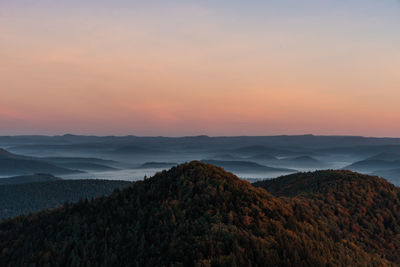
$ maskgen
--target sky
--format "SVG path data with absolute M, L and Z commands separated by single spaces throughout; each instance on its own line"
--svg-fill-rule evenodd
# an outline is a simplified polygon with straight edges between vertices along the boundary
M 0 0 L 0 135 L 17 134 L 74 134 L 177 136 L 205 134 L 214 136 L 233 135 L 316 134 L 325 135 L 400 136 L 400 0 L 247 0 L 160 1 L 108 0 Z

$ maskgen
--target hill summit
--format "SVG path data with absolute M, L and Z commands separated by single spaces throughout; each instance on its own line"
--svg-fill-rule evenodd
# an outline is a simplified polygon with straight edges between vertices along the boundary
M 131 187 L 116 191 L 109 196 L 65 206 L 55 210 L 42 212 L 5 221 L 0 224 L 0 266 L 22 266 L 26 265 L 47 266 L 228 266 L 396 266 L 400 263 L 399 244 L 400 229 L 399 190 L 384 181 L 384 186 L 366 189 L 362 186 L 365 177 L 359 175 L 360 187 L 348 192 L 337 191 L 349 200 L 356 191 L 367 199 L 371 193 L 379 205 L 365 203 L 366 212 L 360 207 L 363 214 L 377 213 L 382 217 L 366 225 L 361 225 L 352 218 L 353 214 L 336 209 L 349 208 L 345 202 L 331 197 L 324 199 L 317 194 L 282 198 L 272 195 L 262 188 L 255 187 L 218 167 L 195 161 L 159 173 L 151 178 L 134 183 Z M 340 189 L 345 180 L 335 183 L 332 192 Z M 360 229 L 370 229 L 371 235 L 360 235 Z M 321 186 L 331 187 L 321 179 Z M 381 239 L 374 245 L 372 241 L 376 237 Z M 364 238 L 370 238 L 372 242 L 365 242 Z M 336 172 L 328 171 L 326 175 Z M 385 202 L 389 194 L 389 201 Z
M 0 147 L 0 158 L 27 158 L 29 157 L 20 156 L 12 153 Z

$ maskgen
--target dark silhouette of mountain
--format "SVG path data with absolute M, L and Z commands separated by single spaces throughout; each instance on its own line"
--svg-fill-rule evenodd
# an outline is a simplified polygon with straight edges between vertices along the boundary
M 304 155 L 315 157 L 324 162 L 331 163 L 324 167 L 338 168 L 359 160 L 387 151 L 394 153 L 400 153 L 400 138 L 368 138 L 356 136 L 316 136 L 312 135 L 290 136 L 247 136 L 225 137 L 208 137 L 204 136 L 172 137 L 104 136 L 93 136 L 65 135 L 63 136 L 0 136 L 0 146 L 8 147 L 11 152 L 33 155 L 42 157 L 47 156 L 64 156 L 95 157 L 100 158 L 105 157 L 119 161 L 118 165 L 98 162 L 90 162 L 120 168 L 129 168 L 145 161 L 169 161 L 180 162 L 189 160 L 193 158 L 209 158 L 221 160 L 237 160 L 230 158 L 214 158 L 213 155 L 220 154 L 230 154 L 235 157 L 246 158 L 262 154 L 267 154 L 280 157 L 294 157 Z M 248 160 L 274 167 L 286 167 L 296 169 L 296 166 L 289 166 L 281 162 L 277 165 L 270 163 L 266 160 L 253 158 Z M 55 161 L 50 164 L 59 165 Z M 316 169 L 311 164 L 310 169 Z M 146 159 L 141 158 L 146 155 Z
M 66 174 L 79 173 L 80 171 L 70 169 L 57 166 L 47 162 L 36 159 L 37 158 L 23 156 L 11 153 L 1 148 L 0 153 L 0 175 L 29 175 L 33 173 L 41 173 L 62 174 Z
M 322 167 L 326 165 L 325 163 L 314 158 L 310 156 L 300 156 L 298 157 L 285 158 L 280 160 L 279 159 L 278 165 L 307 168 L 308 167 L 313 168 Z
M 247 159 L 252 160 L 259 160 L 274 161 L 278 160 L 275 156 L 268 154 L 259 154 L 252 156 L 247 158 Z
M 320 168 L 326 166 L 326 163 L 318 160 L 310 156 L 304 155 L 306 156 L 300 156 L 280 158 L 280 159 L 277 158 L 268 154 L 261 154 L 246 158 L 249 160 L 253 160 L 257 162 L 264 163 L 275 167 L 300 168 Z
M 379 176 L 384 178 L 391 182 L 392 183 L 398 186 L 400 186 L 400 168 L 398 168 L 394 169 L 382 170 L 375 171 L 371 174 L 374 175 Z
M 9 158 L 13 157 L 13 154 L 9 152 L 4 149 L 0 148 L 0 157 L 5 157 Z
M 272 147 L 268 147 L 260 145 L 254 145 L 252 146 L 248 146 L 235 149 L 231 150 L 231 152 L 237 154 L 247 156 L 251 156 L 259 154 L 268 154 L 276 156 L 280 156 L 285 155 L 283 156 L 289 155 L 293 155 L 297 153 L 295 152 L 284 149 L 276 148 Z
M 107 164 L 114 165 L 118 164 L 118 162 L 111 160 L 107 160 L 98 158 L 82 157 L 45 157 L 43 158 L 39 158 L 43 160 L 59 166 L 67 168 L 80 170 L 85 171 L 108 171 L 117 170 L 117 169 Z
M 285 160 L 293 162 L 306 163 L 319 163 L 321 162 L 317 160 L 312 157 L 308 156 L 300 156 L 298 157 L 290 158 L 286 158 Z
M 0 159 L 0 175 L 23 175 L 41 172 L 56 174 L 66 174 L 79 173 L 79 171 L 65 168 L 56 166 L 48 163 L 34 160 L 14 159 Z
M 166 153 L 165 151 L 147 148 L 143 147 L 135 146 L 123 146 L 117 148 L 112 151 L 111 152 L 111 153 L 116 154 L 155 154 Z
M 59 163 L 58 165 L 62 167 L 84 171 L 110 171 L 117 170 L 116 168 L 101 164 L 85 162 L 71 162 L 67 163 Z
M 63 152 L 67 151 L 68 152 L 89 151 L 98 152 L 107 152 L 115 146 L 113 144 L 97 142 L 89 143 L 65 144 L 64 143 L 48 144 L 42 144 L 38 143 L 21 145 L 17 145 L 10 148 L 10 150 L 20 153 L 28 152 L 32 152 L 36 154 L 40 154 L 42 152 L 47 152 L 49 151 L 53 153 L 61 151 Z
M 361 161 L 356 162 L 344 168 L 345 169 L 362 172 L 366 172 L 375 175 L 383 177 L 387 179 L 391 182 L 397 185 L 400 184 L 400 154 L 395 153 L 391 152 L 384 152 L 377 154 L 366 159 Z
M 10 146 L 33 145 L 41 145 L 36 147 L 26 147 L 23 149 L 29 149 L 36 152 L 42 145 L 66 145 L 61 149 L 67 149 L 71 145 L 76 145 L 86 146 L 85 149 L 89 149 L 92 144 L 108 144 L 108 149 L 112 146 L 130 145 L 150 147 L 154 148 L 169 147 L 167 148 L 192 146 L 197 149 L 202 147 L 225 148 L 229 148 L 236 147 L 238 143 L 247 146 L 261 145 L 269 147 L 291 147 L 311 149 L 336 148 L 350 147 L 371 146 L 400 145 L 400 138 L 370 138 L 358 136 L 317 136 L 309 134 L 307 135 L 291 135 L 269 136 L 244 136 L 222 137 L 191 136 L 185 137 L 150 137 L 126 136 L 92 136 L 72 135 L 50 136 L 0 136 L 0 145 L 6 144 Z M 61 150 L 57 147 L 47 147 L 51 149 Z M 74 148 L 79 148 L 79 146 L 75 146 Z
M 177 163 L 165 162 L 147 162 L 137 167 L 140 168 L 169 168 L 173 166 L 177 165 Z
M 400 161 L 400 154 L 388 152 L 383 152 L 368 158 L 365 160 L 375 160 L 392 161 Z
M 270 172 L 285 173 L 297 172 L 296 170 L 284 168 L 276 168 L 270 167 L 253 162 L 247 161 L 229 161 L 209 160 L 202 160 L 202 163 L 203 162 L 217 166 L 221 167 L 229 171 L 236 172 L 240 172 L 261 173 L 266 173 Z
M 190 162 L 159 173 L 147 180 L 136 182 L 130 187 L 91 201 L 83 201 L 73 205 L 66 205 L 58 209 L 15 218 L 0 223 L 0 266 L 11 266 L 33 265 L 40 266 L 223 266 L 398 266 L 400 262 L 400 212 L 399 189 L 381 179 L 345 172 L 328 171 L 289 176 L 297 181 L 296 197 L 277 198 L 261 188 L 257 188 L 220 168 L 198 162 Z M 314 184 L 311 190 L 304 186 L 309 183 Z M 286 181 L 283 185 L 291 184 Z
M 337 146 L 329 148 L 325 148 L 318 151 L 330 154 L 343 154 L 364 155 L 368 155 L 372 156 L 379 153 L 394 153 L 399 154 L 400 152 L 400 146 L 397 142 L 396 144 L 374 145 L 368 144 L 361 146 Z
M 0 185 L 9 184 L 19 184 L 26 183 L 41 182 L 56 181 L 62 179 L 49 174 L 42 174 L 38 173 L 38 174 L 22 176 L 18 176 L 7 178 L 0 178 Z
M 362 160 L 364 161 L 359 161 L 345 167 L 343 168 L 349 170 L 361 172 L 371 172 L 381 170 L 400 168 L 400 161 L 395 161 L 375 160 Z
M 39 181 L 44 178 L 42 174 L 38 176 L 21 178 L 17 177 L 7 179 L 10 184 L 0 184 L 0 219 L 33 212 L 46 209 L 52 209 L 63 205 L 67 202 L 76 202 L 82 199 L 93 198 L 109 194 L 117 188 L 123 188 L 132 184 L 131 182 L 123 181 L 93 180 L 63 180 L 52 177 L 47 177 L 49 181 Z M 11 179 L 16 179 L 13 185 Z M 24 181 L 25 179 L 26 183 L 19 183 Z M 36 181 L 34 183 L 32 179 Z
M 106 165 L 110 164 L 111 165 L 119 163 L 113 160 L 103 159 L 98 158 L 78 157 L 43 157 L 45 158 L 40 158 L 40 159 L 50 163 L 59 164 L 75 162 L 86 163 L 91 163 L 95 164 Z
M 219 160 L 229 160 L 227 161 L 234 160 L 243 160 L 243 158 L 229 154 L 219 154 L 212 156 L 212 159 Z
M 29 160 L 27 159 L 33 159 L 30 157 L 24 156 L 12 153 L 4 149 L 0 148 L 0 159 L 25 159 Z

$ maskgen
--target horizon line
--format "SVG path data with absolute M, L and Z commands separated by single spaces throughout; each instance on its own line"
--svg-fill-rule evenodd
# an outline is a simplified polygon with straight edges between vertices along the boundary
M 400 139 L 400 136 L 396 137 L 392 136 L 371 136 L 355 135 L 339 134 L 335 135 L 323 134 L 285 134 L 263 135 L 209 135 L 205 134 L 187 135 L 178 136 L 158 135 L 136 135 L 132 134 L 116 135 L 103 135 L 68 133 L 63 134 L 17 134 L 13 135 L 7 134 L 4 135 L 0 134 L 0 138 L 3 137 L 65 137 L 69 136 L 82 137 L 98 137 L 102 138 L 107 137 L 111 137 L 120 138 L 124 137 L 147 138 L 226 138 L 249 137 L 249 138 L 256 137 L 302 137 L 306 136 L 317 137 L 351 137 L 364 138 L 387 139 Z

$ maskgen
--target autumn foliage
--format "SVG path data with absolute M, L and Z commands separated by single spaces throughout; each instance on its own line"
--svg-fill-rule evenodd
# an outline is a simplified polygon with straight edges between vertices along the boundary
M 274 180 L 275 184 L 257 183 L 256 187 L 219 168 L 196 161 L 180 165 L 144 181 L 136 182 L 131 187 L 116 191 L 109 196 L 65 206 L 56 210 L 37 213 L 4 221 L 0 225 L 0 266 L 7 266 L 311 266 L 396 266 L 400 265 L 399 248 L 400 225 L 399 200 L 399 189 L 384 181 L 374 177 L 362 176 L 354 173 L 329 171 L 294 175 L 282 185 L 279 179 Z M 288 186 L 293 179 L 297 181 L 294 188 Z M 261 187 L 273 189 L 271 194 Z

